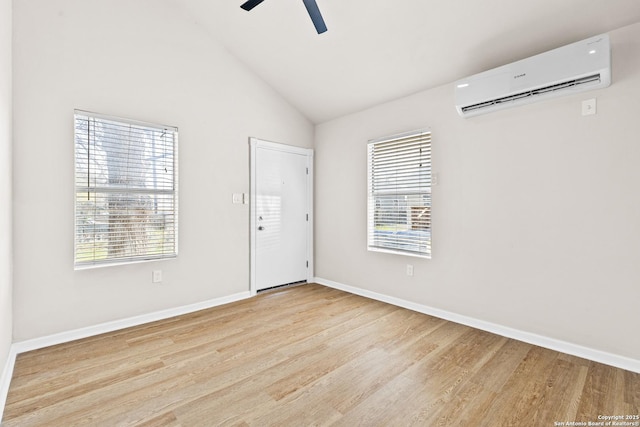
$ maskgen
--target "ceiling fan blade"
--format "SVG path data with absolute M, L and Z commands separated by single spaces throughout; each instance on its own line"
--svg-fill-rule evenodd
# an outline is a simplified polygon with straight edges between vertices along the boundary
M 316 0 L 303 0 L 309 14 L 314 24 L 318 34 L 326 32 L 327 28 L 320 11 L 317 5 Z
M 242 4 L 241 7 L 243 9 L 249 11 L 264 1 L 265 0 L 249 0 Z

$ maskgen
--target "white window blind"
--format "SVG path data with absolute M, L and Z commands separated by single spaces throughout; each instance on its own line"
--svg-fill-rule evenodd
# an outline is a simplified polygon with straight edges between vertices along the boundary
M 174 127 L 150 124 L 95 114 L 77 110 L 74 115 L 75 127 L 75 267 L 79 268 L 109 264 L 176 257 L 178 238 L 178 199 L 177 156 L 178 130 Z
M 369 141 L 368 146 L 368 250 L 379 251 L 431 258 L 431 130 L 420 130 L 390 137 Z

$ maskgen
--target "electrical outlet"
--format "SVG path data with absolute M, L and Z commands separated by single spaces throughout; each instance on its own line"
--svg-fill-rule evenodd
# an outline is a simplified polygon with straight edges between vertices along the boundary
M 162 281 L 162 270 L 154 270 L 152 273 L 152 282 L 155 283 L 161 283 Z
M 413 276 L 414 270 L 414 269 L 413 265 L 407 264 L 406 267 L 406 272 L 407 276 Z

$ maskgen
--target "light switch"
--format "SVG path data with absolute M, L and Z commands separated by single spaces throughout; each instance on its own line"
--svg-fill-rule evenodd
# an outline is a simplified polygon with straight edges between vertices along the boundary
M 232 199 L 234 204 L 243 204 L 244 198 L 242 193 L 234 193 Z
M 582 114 L 583 116 L 596 114 L 596 100 L 594 97 L 593 99 L 585 100 L 582 103 Z

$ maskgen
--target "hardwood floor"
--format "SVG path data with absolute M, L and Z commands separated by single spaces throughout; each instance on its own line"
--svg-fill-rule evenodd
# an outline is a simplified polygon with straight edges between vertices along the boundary
M 632 417 L 640 414 L 640 374 L 609 367 L 314 284 L 280 290 L 212 309 L 23 354 L 17 358 L 2 426 L 251 426 L 281 425 L 396 426 L 555 426 L 568 422 L 599 422 L 598 415 L 627 415 Z

